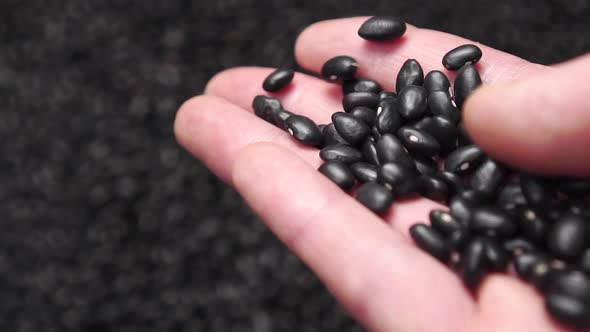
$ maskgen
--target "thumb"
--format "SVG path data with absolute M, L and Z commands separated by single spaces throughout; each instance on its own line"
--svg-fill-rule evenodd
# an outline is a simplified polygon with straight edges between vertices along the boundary
M 590 174 L 590 54 L 553 67 L 547 67 L 526 78 L 515 81 L 485 85 L 479 88 L 468 98 L 463 110 L 464 124 L 471 138 L 491 156 L 517 167 L 533 172 L 557 175 L 565 175 L 586 176 Z

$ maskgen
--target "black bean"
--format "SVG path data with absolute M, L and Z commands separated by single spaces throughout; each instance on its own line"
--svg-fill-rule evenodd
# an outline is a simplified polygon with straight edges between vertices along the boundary
M 413 169 L 404 166 L 396 163 L 385 163 L 378 169 L 378 176 L 379 182 L 383 183 L 387 187 L 388 187 L 397 195 L 401 197 L 406 197 L 417 192 L 418 186 L 419 185 L 417 175 Z
M 442 202 L 447 200 L 449 197 L 449 191 L 448 187 L 445 182 L 435 177 L 427 175 L 422 175 L 418 178 L 420 183 L 419 185 L 420 191 L 419 189 L 420 194 L 426 198 L 436 201 Z
M 364 157 L 365 161 L 372 164 L 377 166 L 381 164 L 378 157 L 376 144 L 375 142 L 368 139 L 366 139 L 361 148 L 362 153 Z
M 327 161 L 340 161 L 349 164 L 355 163 L 361 161 L 363 157 L 362 153 L 358 150 L 348 145 L 344 144 L 339 144 L 335 145 L 331 145 L 324 148 L 320 151 L 320 156 L 322 160 Z
M 275 123 L 275 114 L 283 108 L 280 102 L 277 98 L 265 96 L 263 95 L 259 95 L 254 98 L 252 103 L 252 107 L 256 116 L 274 125 Z
M 382 91 L 379 95 L 379 100 L 381 101 L 388 100 L 393 102 L 397 101 L 397 94 L 393 92 L 387 91 Z
M 289 111 L 282 109 L 274 113 L 274 123 L 275 125 L 283 130 L 288 130 L 286 123 L 286 121 L 289 117 L 293 115 L 293 113 Z M 322 130 L 318 125 L 318 130 L 319 128 L 321 132 Z
M 294 76 L 294 71 L 289 69 L 281 69 L 279 68 L 273 72 L 264 80 L 263 85 L 263 89 L 268 92 L 276 92 L 282 89 L 288 85 L 292 80 Z
M 471 188 L 475 191 L 486 197 L 491 197 L 497 190 L 505 179 L 507 173 L 507 169 L 499 163 L 491 159 L 488 159 L 483 162 L 473 174 L 470 181 Z
M 370 127 L 363 121 L 358 119 L 352 115 L 347 113 L 341 112 L 337 112 L 332 115 L 332 120 L 337 130 L 341 137 L 345 139 L 350 144 L 354 145 L 358 144 L 362 142 L 369 136 L 370 132 Z
M 410 234 L 416 245 L 437 259 L 443 262 L 447 262 L 450 257 L 451 251 L 444 237 L 434 229 L 424 224 L 414 224 L 410 229 Z
M 549 232 L 547 242 L 549 250 L 557 257 L 565 259 L 574 259 L 580 256 L 585 248 L 588 246 L 588 222 L 582 217 L 571 214 L 567 214 L 560 219 L 560 220 L 553 224 Z
M 581 179 L 571 178 L 569 179 L 559 179 L 555 184 L 560 192 L 567 194 L 568 196 L 579 197 L 590 196 L 590 179 Z
M 447 240 L 450 246 L 455 250 L 463 250 L 468 243 L 472 240 L 472 233 L 466 228 L 464 227 L 458 230 L 457 230 L 450 234 Z
M 442 63 L 445 68 L 449 70 L 458 70 L 466 64 L 475 64 L 480 60 L 482 56 L 482 52 L 480 48 L 475 45 L 471 44 L 467 44 L 458 47 L 448 52 L 443 58 Z
M 393 194 L 388 189 L 381 185 L 377 183 L 372 182 L 368 182 L 361 185 L 356 194 L 356 198 L 359 202 L 372 211 L 378 214 L 381 214 L 385 212 L 392 206 L 393 200 Z
M 535 207 L 546 207 L 549 205 L 554 193 L 549 183 L 538 177 L 522 173 L 520 176 L 520 184 L 522 192 L 527 200 L 529 204 Z
M 319 167 L 319 171 L 327 177 L 341 188 L 347 190 L 353 187 L 355 183 L 355 178 L 353 174 L 347 165 L 341 162 L 337 161 L 330 161 L 325 163 Z
M 461 256 L 461 275 L 464 283 L 469 289 L 474 289 L 478 286 L 484 275 L 487 269 L 486 248 L 485 242 L 480 238 L 476 238 L 470 242 L 464 250 Z
M 398 135 L 403 145 L 410 153 L 425 157 L 433 157 L 439 154 L 440 148 L 440 144 L 435 138 L 428 134 L 420 130 L 415 129 L 410 127 L 401 127 L 398 131 Z
M 290 115 L 285 122 L 288 129 L 289 133 L 301 143 L 305 145 L 314 146 L 319 146 L 322 141 L 322 135 L 319 129 L 315 123 L 310 119 L 304 116 L 300 115 Z
M 418 158 L 414 158 L 415 166 L 419 173 L 422 174 L 432 176 L 438 175 L 438 166 L 435 160 L 429 157 L 416 157 Z
M 463 174 L 472 169 L 476 167 L 484 160 L 485 156 L 482 150 L 478 147 L 474 145 L 470 145 L 461 147 L 450 153 L 447 157 L 444 163 L 444 171 L 451 172 L 457 174 Z
M 472 230 L 482 235 L 495 236 L 505 238 L 511 237 L 518 231 L 517 224 L 510 215 L 497 207 L 487 206 L 480 206 L 472 212 L 469 224 Z
M 510 257 L 509 253 L 505 250 L 501 244 L 495 240 L 491 238 L 484 238 L 485 246 L 485 254 L 488 262 L 491 269 L 498 272 L 502 272 L 506 270 L 509 262 L 510 262 Z
M 437 175 L 441 180 L 445 181 L 450 191 L 450 194 L 453 196 L 459 192 L 463 191 L 464 189 L 464 184 L 462 178 L 457 175 L 453 173 L 444 171 L 440 171 Z
M 465 226 L 469 225 L 470 220 L 473 212 L 478 205 L 479 207 L 479 202 L 472 199 L 469 199 L 460 195 L 456 195 L 450 200 L 449 204 L 451 215 L 455 218 Z
M 578 265 L 579 269 L 586 273 L 590 273 L 590 248 L 586 248 L 582 253 L 578 262 Z
M 380 133 L 383 135 L 388 133 L 395 134 L 401 126 L 402 122 L 401 116 L 399 113 L 399 108 L 397 102 L 388 100 L 380 102 L 379 106 L 377 110 L 377 115 L 376 126 Z
M 438 117 L 424 117 L 414 125 L 415 128 L 423 131 L 429 134 L 437 140 L 441 147 L 441 154 L 446 154 L 452 151 L 456 148 L 457 134 L 457 128 L 446 118 L 436 116 Z
M 555 280 L 560 274 L 564 273 L 563 268 L 556 268 L 550 261 L 546 260 L 541 260 L 534 264 L 531 271 L 530 280 L 539 291 L 543 293 L 547 291 L 551 286 Z
M 530 240 L 522 238 L 517 237 L 517 238 L 510 239 L 503 242 L 503 246 L 505 250 L 511 253 L 515 256 L 520 255 L 524 253 L 528 253 L 537 251 L 536 247 Z
M 533 268 L 537 263 L 545 261 L 546 258 L 538 252 L 531 251 L 529 252 L 525 252 L 514 256 L 514 268 L 516 273 L 521 279 L 526 280 L 530 280 L 533 274 Z
M 464 190 L 456 195 L 475 204 L 479 205 L 483 204 L 487 202 L 486 197 L 483 196 L 479 193 L 473 190 L 470 189 Z
M 337 56 L 332 58 L 325 62 L 321 70 L 321 74 L 323 78 L 331 82 L 349 80 L 355 77 L 358 67 L 358 62 L 353 58 L 349 56 Z
M 373 93 L 378 94 L 382 91 L 382 89 L 379 83 L 373 80 L 367 79 L 350 79 L 352 80 L 347 80 L 343 82 L 343 95 L 353 92 L 369 92 Z
M 549 290 L 551 292 L 555 292 L 575 297 L 581 300 L 590 304 L 590 278 L 582 272 L 575 270 L 570 270 L 560 274 L 556 277 L 551 286 Z
M 391 134 L 385 134 L 377 143 L 376 147 L 377 151 L 378 158 L 381 164 L 388 163 L 396 163 L 401 164 L 410 168 L 414 167 L 414 162 L 400 141 L 396 137 Z
M 458 140 L 457 142 L 459 147 L 470 145 L 472 145 L 473 141 L 466 130 L 462 122 L 461 123 L 457 124 L 458 136 Z
M 396 80 L 396 90 L 399 94 L 405 87 L 412 85 L 418 86 L 422 86 L 424 82 L 424 75 L 423 70 L 419 63 L 414 59 L 409 59 L 404 62 L 398 74 Z
M 439 116 L 448 119 L 451 123 L 456 124 L 460 121 L 460 113 L 458 109 L 454 104 L 452 100 L 445 91 L 433 91 L 428 96 L 428 107 L 430 111 L 433 116 Z
M 344 95 L 343 100 L 343 107 L 346 112 L 352 111 L 355 107 L 362 106 L 370 108 L 376 110 L 379 104 L 379 95 L 369 92 L 353 92 L 348 94 Z
M 409 120 L 415 120 L 421 118 L 425 113 L 428 106 L 427 101 L 428 96 L 427 92 L 423 87 L 414 85 L 410 85 L 401 90 L 398 95 L 399 112 L 402 117 Z
M 568 207 L 568 211 L 574 214 L 581 216 L 585 218 L 590 219 L 590 201 L 586 200 L 575 200 L 570 202 Z
M 532 241 L 540 244 L 544 243 L 547 237 L 549 230 L 549 224 L 543 219 L 532 209 L 525 207 L 527 208 L 522 208 L 517 211 L 517 215 L 520 229 L 522 234 L 528 239 Z
M 361 147 L 361 151 L 366 162 L 367 162 L 376 166 L 380 166 L 379 158 L 377 155 L 377 144 L 373 141 L 369 139 L 366 139 Z
M 497 205 L 505 209 L 513 209 L 517 207 L 517 206 L 526 205 L 527 201 L 522 192 L 519 181 L 515 183 L 512 183 L 502 187 L 499 192 L 497 198 Z
M 379 131 L 379 129 L 375 126 L 374 125 L 371 129 L 371 138 L 376 142 L 380 140 L 382 136 L 382 135 Z
M 369 182 L 377 182 L 378 178 L 378 166 L 364 162 L 357 162 L 350 166 L 352 172 L 356 178 L 358 180 L 362 183 Z
M 426 75 L 423 86 L 428 92 L 430 94 L 436 91 L 444 92 L 448 99 L 450 96 L 450 83 L 446 75 L 440 71 L 436 70 L 431 71 Z
M 337 144 L 347 144 L 347 141 L 343 138 L 340 135 L 336 129 L 335 124 L 331 123 L 326 126 L 322 132 L 324 146 L 336 145 Z
M 482 84 L 481 78 L 476 68 L 472 64 L 467 64 L 462 67 L 457 73 L 455 80 L 454 87 L 454 95 L 457 106 L 461 109 L 464 102 L 467 98 L 476 88 Z
M 402 36 L 406 30 L 406 25 L 404 21 L 399 18 L 391 16 L 376 16 L 369 19 L 362 24 L 358 31 L 358 35 L 364 39 L 371 41 L 388 41 L 396 39 Z
M 590 323 L 590 304 L 575 297 L 556 292 L 548 294 L 545 299 L 545 307 L 552 317 L 562 323 L 583 328 L 587 327 Z
M 429 219 L 431 223 L 432 227 L 441 233 L 447 236 L 451 235 L 454 232 L 460 230 L 464 228 L 448 211 L 438 209 L 430 210 Z
M 370 128 L 371 127 L 376 124 L 377 113 L 374 109 L 366 108 L 368 107 L 358 106 L 360 107 L 355 107 L 350 113 L 351 115 L 367 124 Z

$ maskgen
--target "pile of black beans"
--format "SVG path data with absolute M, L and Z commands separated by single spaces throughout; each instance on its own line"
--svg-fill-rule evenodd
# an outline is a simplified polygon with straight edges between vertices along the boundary
M 344 190 L 355 192 L 356 199 L 376 214 L 383 214 L 392 208 L 394 201 L 420 196 L 448 205 L 448 210 L 432 210 L 429 215 L 430 223 L 417 223 L 411 227 L 410 234 L 417 245 L 438 260 L 456 271 L 469 289 L 476 290 L 485 274 L 510 271 L 535 287 L 544 295 L 548 312 L 560 322 L 577 327 L 590 327 L 590 179 L 544 177 L 516 170 L 491 158 L 470 140 L 461 122 L 461 108 L 468 95 L 482 83 L 475 65 L 482 57 L 482 52 L 477 46 L 468 44 L 450 50 L 441 61 L 446 70 L 457 70 L 453 86 L 442 71 L 432 71 L 425 75 L 419 63 L 413 59 L 408 59 L 397 74 L 396 91 L 384 91 L 377 81 L 356 76 L 359 64 L 354 58 L 345 55 L 332 58 L 323 65 L 321 75 L 326 81 L 342 84 L 343 111 L 332 114 L 332 123 L 318 125 L 309 118 L 286 111 L 277 98 L 262 95 L 254 98 L 253 107 L 256 115 L 288 132 L 301 144 L 321 148 L 319 156 L 325 162 L 318 170 Z M 368 20 L 359 28 L 359 36 L 371 42 L 388 42 L 401 37 L 406 31 L 406 23 L 395 17 L 378 16 Z M 292 70 L 278 69 L 264 80 L 263 87 L 267 92 L 276 92 L 289 85 L 294 75 Z

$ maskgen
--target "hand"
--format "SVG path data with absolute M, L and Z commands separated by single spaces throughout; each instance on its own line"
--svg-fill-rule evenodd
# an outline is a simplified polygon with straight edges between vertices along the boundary
M 278 237 L 313 270 L 351 314 L 371 331 L 451 331 L 563 331 L 567 329 L 553 322 L 545 311 L 543 301 L 534 289 L 512 276 L 495 274 L 486 278 L 473 297 L 453 272 L 414 246 L 408 234 L 409 226 L 418 221 L 426 221 L 429 210 L 441 206 L 424 199 L 396 204 L 383 221 L 334 185 L 316 170 L 321 163 L 317 150 L 301 146 L 285 132 L 259 119 L 252 113 L 251 102 L 255 95 L 264 94 L 260 84 L 273 69 L 253 68 L 235 68 L 220 73 L 209 82 L 204 95 L 193 98 L 184 104 L 177 115 L 175 130 L 178 141 L 223 180 L 237 189 L 246 201 Z M 584 143 L 590 142 L 590 131 L 584 131 L 590 124 L 590 101 L 583 94 L 590 73 L 589 58 L 551 69 L 481 45 L 484 56 L 477 66 L 487 87 L 479 88 L 468 101 L 465 110 L 465 123 L 473 138 L 493 156 L 510 163 L 530 169 L 569 174 L 590 174 L 590 156 Z M 356 34 L 365 17 L 327 21 L 312 25 L 301 34 L 296 45 L 296 58 L 303 67 L 318 72 L 324 62 L 335 55 L 349 55 L 360 61 L 359 76 L 378 80 L 386 89 L 393 91 L 396 73 L 407 58 L 416 58 L 427 72 L 434 69 L 443 70 L 441 60 L 446 51 L 470 41 L 447 34 L 409 26 L 405 36 L 400 41 L 379 44 L 366 42 Z M 287 110 L 310 117 L 318 123 L 329 123 L 331 114 L 341 109 L 340 87 L 303 74 L 297 74 L 289 88 L 277 95 Z M 507 81 L 529 77 L 537 78 L 511 83 Z

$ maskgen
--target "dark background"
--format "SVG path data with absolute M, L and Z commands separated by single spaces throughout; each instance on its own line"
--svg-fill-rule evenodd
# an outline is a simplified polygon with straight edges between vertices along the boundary
M 359 327 L 342 311 L 313 275 L 263 227 L 236 194 L 176 145 L 171 129 L 177 107 L 186 99 L 201 92 L 210 76 L 225 68 L 240 65 L 293 65 L 292 45 L 299 30 L 319 19 L 378 13 L 400 15 L 415 24 L 458 34 L 546 65 L 590 51 L 590 0 L 425 1 L 269 1 L 247 0 L 191 1 L 120 0 L 116 1 L 0 0 L 0 331 L 223 331 L 360 331 Z

